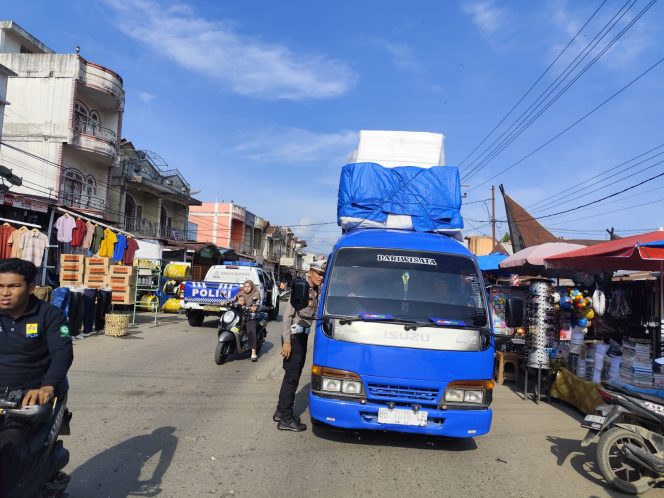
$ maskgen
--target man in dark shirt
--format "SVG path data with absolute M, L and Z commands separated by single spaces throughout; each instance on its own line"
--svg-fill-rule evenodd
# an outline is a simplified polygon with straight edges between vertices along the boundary
M 48 403 L 56 396 L 63 397 L 66 393 L 66 375 L 73 359 L 73 350 L 66 317 L 60 309 L 33 296 L 36 267 L 31 262 L 13 258 L 0 261 L 0 393 L 19 389 L 24 391 L 22 406 Z M 0 425 L 0 496 L 10 496 L 20 484 L 22 464 L 25 454 L 25 439 L 30 437 L 31 428 L 13 420 L 1 420 Z

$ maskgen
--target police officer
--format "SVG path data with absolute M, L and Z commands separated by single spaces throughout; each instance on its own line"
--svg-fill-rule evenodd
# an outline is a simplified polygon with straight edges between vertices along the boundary
M 48 403 L 56 396 L 61 397 L 66 394 L 66 375 L 73 360 L 72 343 L 65 315 L 59 308 L 38 299 L 32 294 L 37 270 L 33 263 L 15 258 L 0 261 L 0 392 L 19 390 L 23 391 L 22 406 Z M 4 420 L 0 429 L 2 433 L 2 443 L 0 447 L 0 496 L 21 496 L 21 473 L 24 463 L 26 441 L 32 430 L 15 421 Z
M 306 426 L 293 413 L 293 407 L 297 389 L 306 358 L 308 335 L 312 326 L 318 306 L 320 287 L 324 278 L 326 266 L 326 261 L 319 260 L 311 263 L 307 278 L 310 288 L 308 305 L 300 311 L 295 311 L 289 302 L 283 317 L 282 349 L 284 376 L 280 390 L 277 408 L 273 416 L 273 421 L 278 422 L 277 429 L 282 430 L 288 430 L 298 432 L 306 430 Z

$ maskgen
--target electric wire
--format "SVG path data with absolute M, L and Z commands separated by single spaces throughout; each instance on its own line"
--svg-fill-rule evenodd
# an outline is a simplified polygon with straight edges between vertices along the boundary
M 468 179 L 478 172 L 513 142 L 545 112 L 624 35 L 654 4 L 658 0 L 653 0 L 643 9 L 584 67 L 577 73 L 571 81 L 550 100 L 545 106 L 546 100 L 572 73 L 599 43 L 633 6 L 639 0 L 633 0 L 624 12 L 616 19 L 601 37 L 597 38 L 604 28 L 549 86 L 492 144 L 487 151 L 488 155 L 478 163 L 472 171 L 464 175 L 464 179 Z M 506 138 L 500 143 L 500 140 L 507 134 Z M 628 1 L 620 10 L 627 6 Z M 490 149 L 497 143 L 496 148 Z M 538 111 L 543 104 L 544 108 Z M 584 55 L 577 61 L 581 54 Z
M 463 165 L 486 141 L 503 123 L 530 93 L 535 87 L 562 56 L 572 44 L 605 4 L 607 0 L 603 0 L 600 4 L 583 25 L 570 40 L 549 65 L 531 85 L 527 90 L 511 108 L 500 120 L 494 127 L 480 142 L 472 151 L 465 156 L 459 164 L 460 170 Z

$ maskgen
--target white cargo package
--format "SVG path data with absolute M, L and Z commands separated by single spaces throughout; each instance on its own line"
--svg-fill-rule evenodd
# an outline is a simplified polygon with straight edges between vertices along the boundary
M 350 162 L 370 162 L 377 163 L 385 167 L 408 166 L 430 167 L 445 165 L 444 144 L 444 135 L 439 133 L 399 131 L 361 130 L 360 132 L 358 148 L 353 154 Z

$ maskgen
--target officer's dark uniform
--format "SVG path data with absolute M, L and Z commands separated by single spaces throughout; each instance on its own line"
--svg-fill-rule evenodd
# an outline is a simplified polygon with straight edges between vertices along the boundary
M 306 359 L 307 346 L 309 333 L 318 307 L 319 295 L 319 290 L 311 285 L 308 306 L 297 312 L 289 302 L 283 317 L 283 324 L 282 341 L 291 344 L 291 354 L 288 359 L 284 358 L 283 362 L 284 376 L 280 390 L 277 411 L 281 420 L 288 421 L 293 420 L 293 407 L 296 393 L 300 378 Z M 293 333 L 293 325 L 297 327 L 297 332 Z
M 0 309 L 0 389 L 3 393 L 6 388 L 23 390 L 45 386 L 53 386 L 57 396 L 64 396 L 66 389 L 66 374 L 73 360 L 73 350 L 66 317 L 59 308 L 30 296 L 26 312 L 16 320 Z M 1 435 L 0 442 L 0 496 L 20 496 L 20 491 L 16 491 L 21 479 L 19 471 L 26 456 L 25 438 L 31 429 L 22 422 L 11 419 L 0 422 Z

